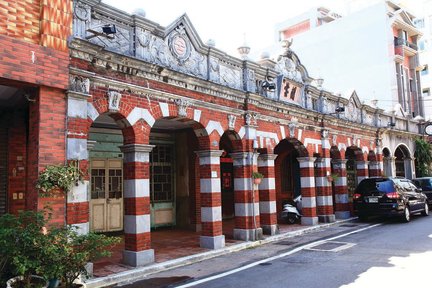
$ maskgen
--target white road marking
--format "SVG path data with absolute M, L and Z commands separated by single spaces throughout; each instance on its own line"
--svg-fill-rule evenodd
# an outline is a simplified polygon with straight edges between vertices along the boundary
M 304 245 L 303 245 L 285 253 L 274 256 L 240 267 L 220 274 L 214 275 L 210 277 L 202 279 L 176 287 L 181 288 L 191 287 L 220 278 L 254 267 L 263 263 L 267 263 L 286 256 L 291 255 L 300 251 L 304 249 L 309 249 L 314 246 L 330 241 L 342 238 L 347 236 L 353 234 L 367 230 L 381 225 L 383 225 L 379 223 L 370 226 L 353 231 L 347 233 L 322 240 L 317 241 Z

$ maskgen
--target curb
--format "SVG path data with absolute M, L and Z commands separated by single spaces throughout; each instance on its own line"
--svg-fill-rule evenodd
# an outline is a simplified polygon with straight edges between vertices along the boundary
M 350 218 L 336 221 L 332 223 L 327 223 L 309 227 L 272 236 L 269 236 L 265 239 L 252 242 L 245 242 L 233 245 L 216 250 L 209 251 L 179 258 L 159 263 L 136 268 L 107 276 L 90 279 L 84 282 L 87 288 L 91 288 L 104 287 L 119 284 L 126 284 L 141 280 L 152 274 L 198 262 L 242 250 L 257 247 L 269 243 L 292 237 L 298 236 L 338 224 L 351 221 L 358 218 L 356 217 L 352 217 Z

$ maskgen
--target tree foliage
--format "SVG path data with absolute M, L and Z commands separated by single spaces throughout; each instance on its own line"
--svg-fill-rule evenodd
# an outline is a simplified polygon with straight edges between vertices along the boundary
M 414 153 L 416 164 L 416 175 L 419 177 L 430 176 L 432 173 L 431 165 L 432 163 L 432 145 L 428 142 L 425 140 L 421 138 L 416 138 L 415 141 L 415 155 Z

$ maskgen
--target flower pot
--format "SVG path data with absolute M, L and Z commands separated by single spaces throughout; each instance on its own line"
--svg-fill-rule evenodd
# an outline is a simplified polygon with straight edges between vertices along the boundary
M 39 276 L 33 275 L 31 277 L 31 282 L 34 283 L 41 285 L 42 286 L 36 286 L 35 284 L 35 287 L 47 288 L 49 284 L 48 281 Z M 16 277 L 9 279 L 6 283 L 6 288 L 12 288 L 19 287 L 18 284 L 20 282 L 24 280 L 24 277 L 22 276 L 16 276 Z
M 262 181 L 262 178 L 254 178 L 254 184 L 255 184 L 259 185 Z

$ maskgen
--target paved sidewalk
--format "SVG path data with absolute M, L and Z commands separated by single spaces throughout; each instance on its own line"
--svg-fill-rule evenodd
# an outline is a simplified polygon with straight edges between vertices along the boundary
M 294 230 L 285 232 L 282 228 L 280 234 L 272 236 L 267 236 L 262 240 L 251 242 L 242 242 L 237 244 L 233 244 L 217 250 L 213 250 L 175 259 L 159 263 L 156 263 L 142 267 L 132 269 L 118 273 L 103 277 L 88 279 L 85 283 L 88 288 L 113 286 L 120 283 L 131 283 L 145 278 L 152 274 L 187 265 L 220 256 L 246 249 L 254 248 L 266 244 L 302 235 L 306 233 L 310 233 L 318 230 L 338 224 L 351 221 L 358 217 L 348 218 L 350 219 L 339 220 L 333 223 L 320 224 L 315 226 L 300 226 Z

